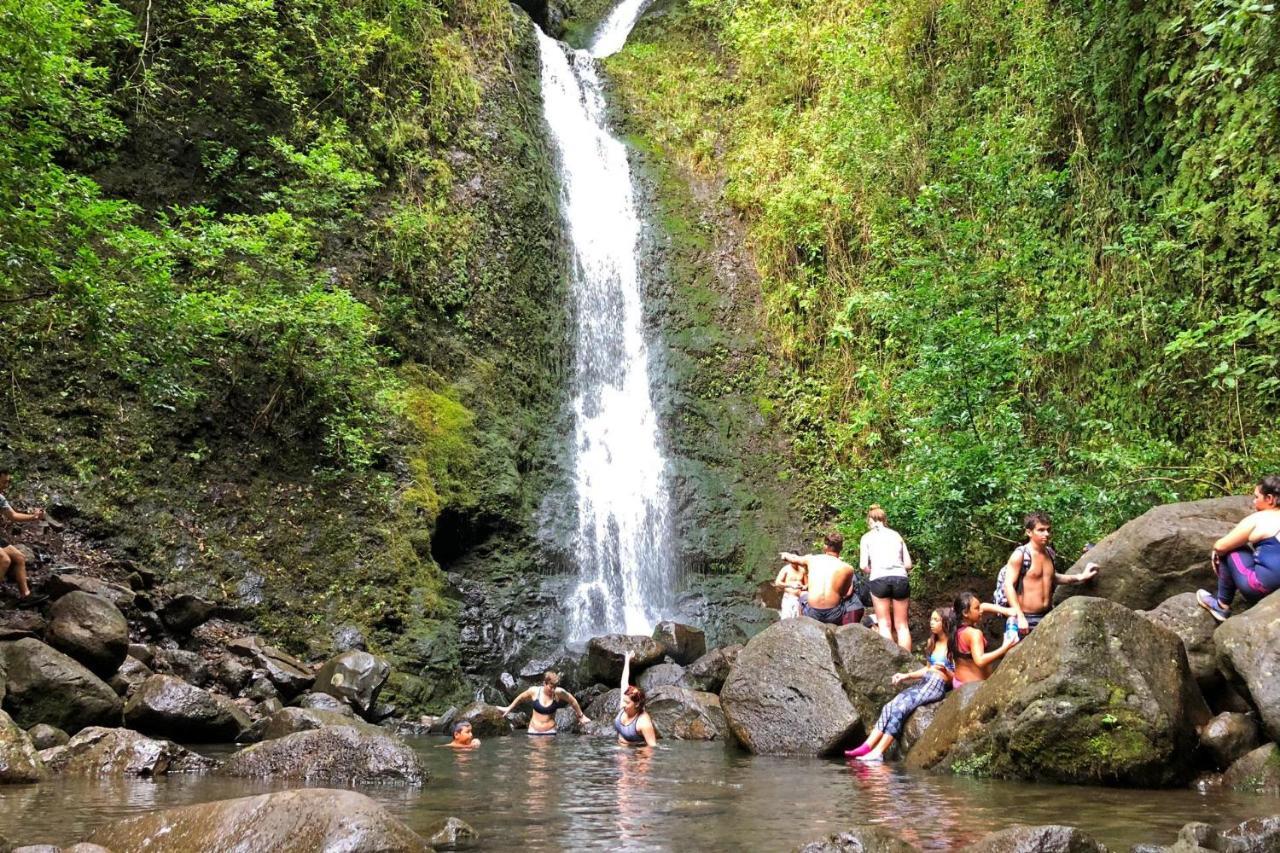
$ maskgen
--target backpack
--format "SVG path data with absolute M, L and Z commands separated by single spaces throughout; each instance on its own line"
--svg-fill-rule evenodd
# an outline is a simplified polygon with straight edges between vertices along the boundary
M 998 606 L 1006 607 L 1011 606 L 1004 588 L 1008 572 L 1008 566 L 1007 561 L 1001 568 L 997 577 L 997 583 L 993 595 L 993 600 Z M 1015 549 L 1022 552 L 1022 564 L 1018 579 L 1015 585 L 1015 591 L 1021 594 L 1025 577 L 1032 564 L 1032 554 L 1029 545 L 1024 544 Z M 1056 573 L 1056 554 L 1052 547 L 1046 546 L 1046 552 L 1055 568 Z

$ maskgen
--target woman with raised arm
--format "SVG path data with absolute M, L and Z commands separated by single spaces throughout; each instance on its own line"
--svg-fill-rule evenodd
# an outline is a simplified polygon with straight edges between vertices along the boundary
M 1216 595 L 1202 589 L 1197 591 L 1197 601 L 1220 622 L 1229 617 L 1237 590 L 1247 602 L 1254 603 L 1280 588 L 1280 475 L 1263 477 L 1253 490 L 1253 512 L 1236 525 L 1230 532 L 1215 542 L 1211 554 L 1211 563 L 1218 578 Z
M 978 626 L 984 612 L 983 604 L 975 593 L 966 591 L 956 598 L 953 605 L 957 628 L 950 646 L 955 665 L 953 686 L 985 680 L 989 677 L 993 664 L 1007 653 L 1018 641 L 1017 637 L 1006 635 L 1003 644 L 994 650 L 987 652 L 985 635 Z M 994 605 L 985 605 L 988 610 L 996 609 Z
M 633 746 L 656 746 L 657 734 L 650 716 L 645 710 L 646 694 L 641 688 L 629 685 L 631 652 L 626 652 L 624 659 L 624 665 L 620 683 L 622 707 L 613 723 L 620 745 Z
M 574 696 L 559 686 L 560 677 L 558 673 L 547 671 L 544 675 L 542 684 L 527 689 L 519 694 L 502 711 L 504 716 L 526 701 L 532 702 L 532 713 L 526 733 L 532 736 L 549 736 L 557 734 L 555 714 L 562 707 L 572 707 L 576 713 L 580 724 L 587 724 L 590 720 L 584 713 Z

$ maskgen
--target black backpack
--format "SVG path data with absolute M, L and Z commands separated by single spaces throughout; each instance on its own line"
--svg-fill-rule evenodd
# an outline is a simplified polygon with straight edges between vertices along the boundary
M 1032 564 L 1032 555 L 1029 544 L 1024 544 L 1014 550 L 1022 552 L 1022 564 L 1018 579 L 1015 584 L 1015 591 L 1021 594 L 1025 577 Z M 1001 568 L 998 574 L 996 587 L 993 596 L 993 600 L 998 606 L 1009 607 L 1010 603 L 1004 591 L 1004 586 L 1008 571 L 1007 561 Z M 1056 572 L 1056 552 L 1050 547 L 1046 546 L 1046 551 Z

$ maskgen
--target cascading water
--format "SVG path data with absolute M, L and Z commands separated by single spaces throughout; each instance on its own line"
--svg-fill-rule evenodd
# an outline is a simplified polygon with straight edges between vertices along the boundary
M 580 583 L 568 602 L 570 642 L 607 632 L 646 633 L 670 610 L 677 578 L 669 550 L 669 491 L 659 425 L 653 404 L 636 253 L 641 231 L 625 147 L 607 128 L 605 102 L 594 59 L 620 50 L 647 0 L 624 0 L 605 21 L 588 51 L 572 51 L 538 30 L 545 117 L 558 154 L 561 180 L 561 208 L 572 247 L 572 278 L 577 326 L 573 396 L 574 428 L 574 480 L 578 518 L 574 547 Z

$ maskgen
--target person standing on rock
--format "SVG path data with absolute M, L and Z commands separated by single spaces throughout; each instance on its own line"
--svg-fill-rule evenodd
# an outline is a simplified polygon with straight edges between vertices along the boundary
M 572 707 L 576 713 L 580 724 L 584 725 L 590 722 L 574 696 L 559 686 L 560 677 L 558 673 L 547 671 L 544 675 L 542 684 L 527 689 L 515 697 L 510 704 L 501 710 L 504 716 L 510 713 L 516 707 L 527 701 L 532 703 L 532 713 L 527 730 L 528 735 L 541 736 L 549 736 L 557 734 L 555 715 L 558 710 L 564 707 Z
M 1253 490 L 1254 511 L 1240 522 L 1227 534 L 1215 542 L 1211 554 L 1211 563 L 1218 578 L 1217 595 L 1202 589 L 1197 591 L 1197 601 L 1220 622 L 1229 617 L 1233 600 L 1237 590 L 1247 602 L 1253 603 L 1280 588 L 1280 475 L 1263 477 Z
M 803 556 L 785 552 L 780 554 L 781 559 L 790 564 L 808 569 L 808 591 L 801 596 L 802 614 L 821 622 L 838 625 L 861 622 L 864 604 L 854 595 L 854 568 L 839 558 L 843 545 L 843 537 L 839 532 L 833 531 L 825 535 L 823 553 Z
M 869 574 L 868 588 L 871 593 L 878 631 L 883 638 L 894 641 L 907 652 L 912 651 L 912 641 L 908 624 L 910 589 L 908 573 L 912 567 L 912 560 L 902 536 L 888 526 L 886 512 L 878 505 L 872 505 L 867 516 L 869 531 L 861 537 L 859 549 L 859 565 L 861 570 Z
M 657 740 L 657 734 L 650 716 L 645 709 L 646 697 L 645 691 L 638 687 L 629 685 L 630 663 L 633 654 L 629 651 L 625 653 L 620 686 L 622 707 L 613 723 L 620 745 L 655 747 Z
M 807 576 L 805 568 L 791 563 L 785 563 L 776 576 L 773 586 L 783 590 L 780 606 L 780 618 L 784 619 L 797 617 L 801 615 L 800 595 L 807 589 Z
M 1027 541 L 1012 552 L 1002 572 L 1002 588 L 1008 607 L 1014 611 L 1006 623 L 1006 634 L 1023 638 L 1039 624 L 1052 608 L 1055 588 L 1059 584 L 1083 584 L 1097 576 L 1097 564 L 1089 563 L 1080 575 L 1061 574 L 1056 571 L 1056 555 L 1049 544 L 1052 534 L 1052 524 L 1048 515 L 1041 511 L 1034 511 L 1026 516 L 1024 523 Z
M 11 572 L 18 588 L 20 600 L 19 607 L 30 606 L 44 600 L 43 597 L 33 597 L 28 584 L 26 558 L 22 551 L 0 535 L 0 580 L 7 578 Z M 11 471 L 7 469 L 0 469 L 0 518 L 11 523 L 23 523 L 47 520 L 44 509 L 37 508 L 27 513 L 17 512 L 3 494 L 11 484 Z

